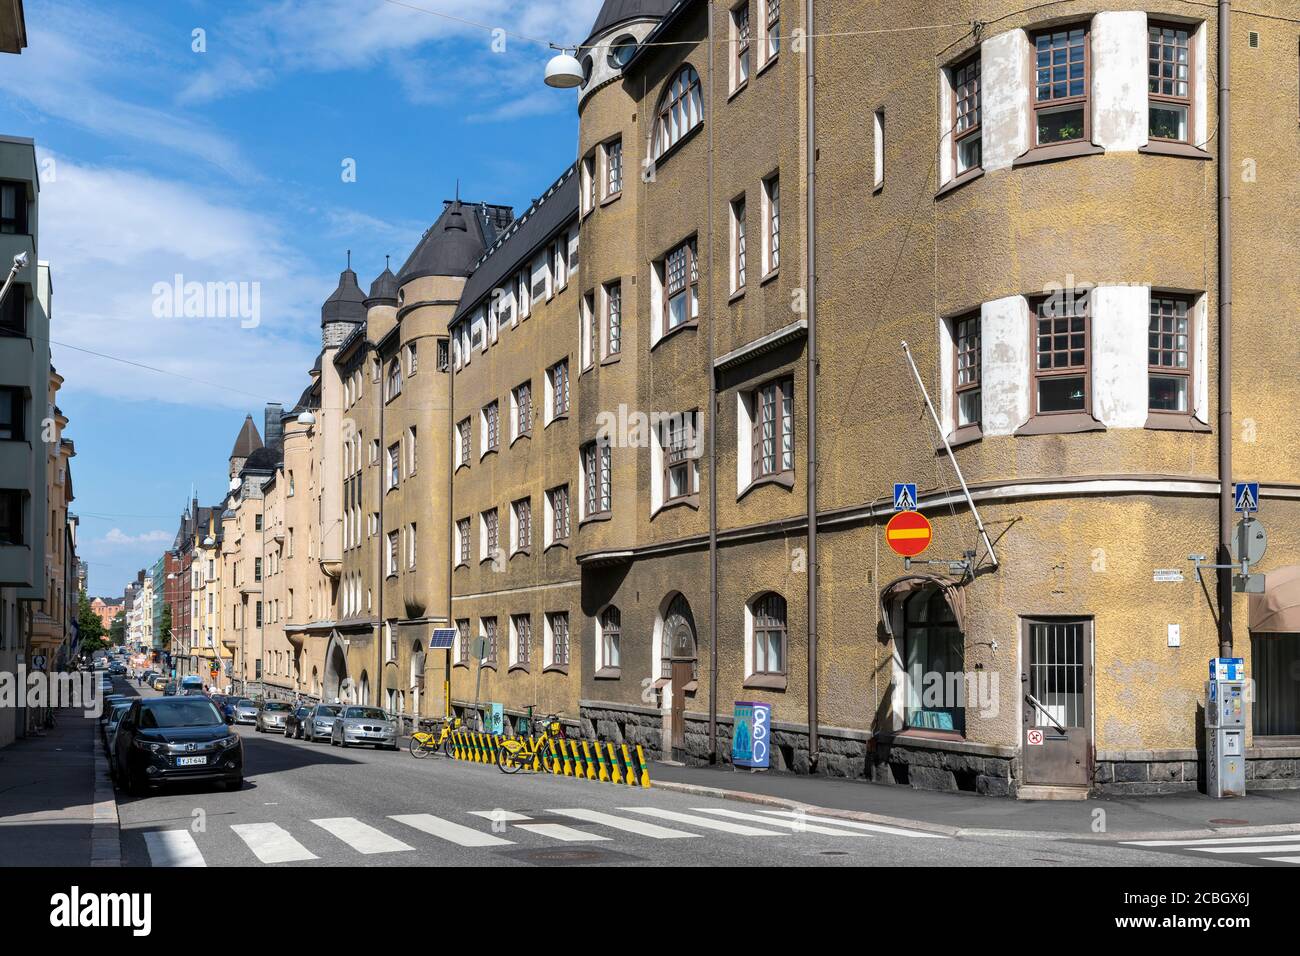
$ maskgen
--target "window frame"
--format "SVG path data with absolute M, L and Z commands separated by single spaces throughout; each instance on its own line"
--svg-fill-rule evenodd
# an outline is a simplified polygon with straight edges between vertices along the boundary
M 1150 416 L 1167 416 L 1185 420 L 1195 415 L 1195 368 L 1197 356 L 1197 342 L 1195 334 L 1196 312 L 1199 296 L 1158 291 L 1153 289 L 1150 293 L 1150 301 L 1148 311 L 1148 396 L 1147 411 Z M 1168 317 L 1161 313 L 1158 317 L 1155 311 L 1158 302 L 1168 302 L 1185 306 L 1185 313 L 1182 317 L 1186 321 L 1185 344 L 1186 366 L 1182 369 L 1172 366 L 1151 363 L 1151 336 L 1177 333 L 1152 332 L 1150 323 L 1152 319 Z M 1154 376 L 1166 378 L 1181 378 L 1185 380 L 1186 409 L 1180 410 L 1151 408 L 1150 383 Z M 1157 352 L 1170 351 L 1158 347 Z M 1173 318 L 1179 317 L 1175 311 Z
M 977 172 L 983 169 L 982 116 L 982 62 L 981 51 L 977 49 L 974 53 L 950 68 L 950 79 L 953 125 L 951 133 L 952 147 L 953 178 Z M 961 148 L 964 143 L 973 140 L 979 140 L 980 162 L 963 169 L 961 167 Z M 959 126 L 964 116 L 972 112 L 977 117 L 973 124 L 963 129 Z M 974 67 L 974 76 L 963 83 L 958 83 L 963 73 Z M 963 100 L 973 100 L 974 105 L 964 115 L 961 109 Z M 962 90 L 974 82 L 974 90 L 963 96 Z
M 1086 295 L 1086 303 L 1083 316 L 1070 315 L 1069 318 L 1084 318 L 1083 366 L 1070 366 L 1062 371 L 1049 370 L 1045 372 L 1039 368 L 1039 345 L 1040 335 L 1038 323 L 1045 318 L 1058 318 L 1054 316 L 1042 316 L 1040 309 L 1053 299 L 1052 295 L 1029 298 L 1030 326 L 1030 384 L 1031 418 L 1068 415 L 1085 415 L 1091 418 L 1093 405 L 1092 370 L 1092 289 Z M 1040 407 L 1039 385 L 1042 380 L 1073 378 L 1081 375 L 1084 381 L 1083 408 L 1042 411 Z M 1078 307 L 1079 293 L 1071 289 L 1068 294 L 1070 307 Z M 1066 336 L 1074 334 L 1072 330 L 1067 330 Z M 1068 346 L 1066 352 L 1076 351 Z M 1049 336 L 1061 334 L 1054 331 Z
M 977 309 L 955 316 L 950 321 L 951 335 L 953 347 L 953 421 L 957 430 L 968 428 L 982 429 L 982 310 Z M 980 399 L 980 414 L 974 421 L 962 422 L 961 398 L 969 392 L 978 392 Z M 976 375 L 972 381 L 962 382 L 962 355 L 974 356 L 972 364 Z M 974 323 L 974 347 L 963 348 L 963 326 Z
M 1031 149 L 1077 144 L 1091 145 L 1092 128 L 1091 109 L 1092 59 L 1091 54 L 1091 19 L 1061 24 L 1030 32 L 1029 52 L 1031 67 L 1030 87 L 1031 137 Z M 1070 34 L 1076 30 L 1082 30 L 1083 68 L 1082 85 L 1083 93 L 1077 96 L 1068 95 L 1071 78 L 1066 76 L 1067 95 L 1058 99 L 1054 97 L 1045 101 L 1039 101 L 1039 90 L 1042 85 L 1039 81 L 1038 42 L 1040 38 L 1062 34 L 1066 35 L 1067 75 L 1070 62 L 1068 52 L 1071 45 Z M 1076 108 L 1082 111 L 1082 131 L 1079 137 L 1039 142 L 1039 116 L 1068 111 Z M 1056 82 L 1049 76 L 1047 87 L 1053 86 Z M 1048 63 L 1049 74 L 1055 63 Z
M 788 601 L 776 591 L 765 591 L 749 602 L 751 621 L 750 659 L 746 662 L 746 678 L 788 678 L 788 639 L 789 635 Z M 760 667 L 760 633 L 766 636 L 776 635 L 778 639 L 779 668 L 774 669 L 769 666 Z M 769 601 L 779 602 L 780 618 L 771 613 L 760 617 L 760 610 L 766 612 Z M 766 640 L 761 643 L 764 650 L 763 663 L 770 665 L 766 652 L 769 645 Z
M 594 677 L 600 678 L 617 677 L 621 672 L 621 610 L 616 606 L 611 604 L 604 608 L 596 618 L 599 631 L 599 661 Z
M 602 362 L 621 356 L 623 307 L 622 298 L 622 279 L 616 279 L 602 285 Z
M 755 387 L 752 391 L 751 454 L 750 483 L 794 475 L 797 433 L 795 429 L 794 380 L 793 375 L 783 375 L 769 380 Z M 764 415 L 764 392 L 770 389 L 774 392 L 773 408 L 779 412 L 773 423 L 773 469 L 762 470 L 763 455 L 762 450 Z M 790 467 L 776 467 L 784 464 L 784 453 L 783 442 L 786 417 L 784 409 L 785 391 L 788 385 L 789 390 L 790 454 Z M 776 397 L 783 400 L 778 407 Z
M 582 445 L 582 484 L 585 507 L 582 517 L 583 521 L 606 517 L 612 513 L 612 450 L 609 443 L 593 440 Z
M 748 250 L 747 245 L 747 195 L 743 192 L 729 202 L 731 245 L 730 266 L 731 294 L 737 295 L 746 289 L 747 281 Z
M 781 205 L 780 176 L 779 171 L 771 174 L 763 180 L 763 226 L 764 230 L 763 257 L 763 282 L 767 281 L 779 272 L 781 252 L 780 237 Z
M 530 554 L 532 541 L 532 527 L 531 496 L 513 501 L 511 505 L 513 524 L 512 554 Z
M 668 250 L 660 260 L 659 267 L 661 271 L 661 304 L 662 326 L 660 340 L 681 329 L 697 326 L 699 315 L 699 291 L 700 283 L 698 249 L 698 236 L 694 235 Z M 681 270 L 681 288 L 674 293 L 669 263 L 680 253 L 685 257 Z M 675 324 L 669 324 L 672 316 L 671 302 L 678 296 L 684 297 L 684 318 Z
M 1196 30 L 1192 24 L 1180 23 L 1149 18 L 1147 39 L 1148 85 L 1148 140 L 1160 143 L 1193 145 L 1195 122 L 1194 118 L 1196 81 Z M 1186 76 L 1181 82 L 1185 83 L 1187 90 L 1186 97 L 1156 92 L 1151 89 L 1152 80 L 1163 80 L 1164 77 L 1152 77 L 1150 50 L 1153 43 L 1152 32 L 1166 30 L 1185 33 L 1187 58 L 1185 62 Z M 1182 139 L 1158 136 L 1151 131 L 1150 110 L 1156 104 L 1185 108 L 1185 126 L 1186 134 Z M 1161 53 L 1166 52 L 1162 34 L 1161 38 Z M 1159 61 L 1162 66 L 1165 62 L 1163 55 Z M 1172 81 L 1177 84 L 1180 80 L 1175 76 Z
M 732 39 L 733 55 L 731 59 L 729 93 L 733 95 L 741 91 L 747 86 L 754 67 L 753 58 L 754 37 L 750 0 L 743 0 L 730 9 L 730 30 Z
M 652 158 L 655 163 L 663 159 L 682 143 L 696 130 L 704 125 L 705 118 L 702 85 L 698 72 L 691 64 L 685 63 L 675 72 L 665 85 L 656 104 L 652 137 Z M 684 120 L 690 120 L 693 109 L 699 113 L 695 122 L 684 124 L 674 135 L 672 123 L 675 111 L 679 104 L 684 104 L 681 115 Z

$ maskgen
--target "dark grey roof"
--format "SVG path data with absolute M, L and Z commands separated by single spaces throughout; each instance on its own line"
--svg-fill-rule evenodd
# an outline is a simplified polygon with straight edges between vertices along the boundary
M 496 288 L 505 285 L 514 271 L 531 260 L 537 251 L 561 229 L 579 215 L 579 178 L 576 164 L 567 169 L 556 182 L 521 215 L 479 261 L 464 287 L 458 309 L 452 321 L 456 321 L 479 305 Z
M 340 274 L 339 284 L 336 289 L 324 303 L 321 310 L 322 325 L 332 322 L 342 321 L 349 322 L 365 322 L 366 312 L 364 304 L 365 296 L 359 286 L 356 273 L 349 267 Z
M 397 299 L 398 291 L 398 279 L 386 265 L 385 270 L 377 276 L 370 286 L 370 291 L 365 303 L 367 308 L 384 301 L 394 305 Z
M 468 276 L 487 247 L 495 241 L 499 231 L 512 219 L 513 211 L 507 206 L 465 203 L 458 199 L 445 202 L 443 211 L 436 222 L 429 228 L 399 271 L 397 281 L 400 286 L 414 279 L 429 276 Z
M 654 50 L 672 49 L 672 47 L 655 46 L 665 34 L 669 34 L 690 9 L 696 6 L 699 0 L 676 0 L 667 5 L 667 9 L 658 23 L 642 40 L 624 66 L 623 73 L 625 77 L 631 75 L 634 65 L 641 63 Z
M 249 457 L 241 470 L 241 475 L 250 471 L 273 472 L 279 463 L 279 457 L 275 451 L 264 446 L 254 452 Z
M 231 452 L 230 458 L 246 458 L 263 445 L 262 440 L 253 421 L 252 416 L 248 414 L 243 424 Z
M 317 384 L 313 383 L 307 386 L 295 407 L 280 417 L 283 422 L 292 418 L 296 418 L 301 412 L 320 408 Z
M 661 17 L 673 7 L 677 0 L 605 0 L 589 35 L 589 39 L 594 38 L 622 23 L 642 19 Z

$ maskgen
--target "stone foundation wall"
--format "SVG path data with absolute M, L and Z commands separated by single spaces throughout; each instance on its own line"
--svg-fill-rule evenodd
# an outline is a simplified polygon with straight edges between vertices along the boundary
M 1203 757 L 1196 749 L 1160 751 L 1101 751 L 1097 754 L 1094 788 L 1097 793 L 1119 796 L 1201 791 L 1205 790 L 1205 766 Z M 1251 748 L 1246 756 L 1246 784 L 1248 790 L 1285 789 L 1300 789 L 1300 748 L 1269 749 Z

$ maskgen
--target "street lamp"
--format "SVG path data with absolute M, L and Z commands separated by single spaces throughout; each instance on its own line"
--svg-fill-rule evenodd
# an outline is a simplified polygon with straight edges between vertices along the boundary
M 22 269 L 27 267 L 29 260 L 26 251 L 17 253 L 13 258 L 13 264 L 4 283 L 3 288 L 0 288 L 0 304 L 2 304 L 5 297 L 18 272 Z
M 585 82 L 584 70 L 575 56 L 561 49 L 547 64 L 545 74 L 545 83 L 549 86 L 561 89 L 571 89 L 579 87 Z

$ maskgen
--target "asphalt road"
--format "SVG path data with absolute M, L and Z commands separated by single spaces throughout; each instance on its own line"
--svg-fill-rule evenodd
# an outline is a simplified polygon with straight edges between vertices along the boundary
M 812 817 L 801 821 L 779 810 L 728 800 L 529 773 L 508 777 L 492 766 L 449 760 L 436 755 L 418 761 L 405 752 L 336 747 L 260 734 L 244 725 L 246 786 L 236 793 L 196 786 L 164 790 L 139 799 L 117 792 L 124 866 L 370 865 L 675 865 L 690 866 L 1075 865 L 1098 866 L 1294 865 L 1269 859 L 1300 856 L 1299 838 L 1285 837 L 1254 843 L 1134 846 L 1013 834 L 951 838 L 918 831 Z

